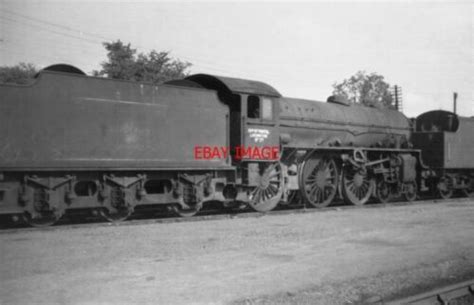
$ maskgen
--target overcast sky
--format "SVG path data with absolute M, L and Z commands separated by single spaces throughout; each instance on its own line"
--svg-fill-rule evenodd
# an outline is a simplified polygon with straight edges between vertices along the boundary
M 201 2 L 194 1 L 176 2 L 142 1 L 138 2 L 76 1 L 0 1 L 0 65 L 12 65 L 22 61 L 31 62 L 41 67 L 60 62 L 72 64 L 87 72 L 98 69 L 106 54 L 100 42 L 119 39 L 144 52 L 154 49 L 171 51 L 172 56 L 192 63 L 191 73 L 206 73 L 252 79 L 267 82 L 286 96 L 324 100 L 331 94 L 333 83 L 349 77 L 359 70 L 381 73 L 391 85 L 397 84 L 402 87 L 404 112 L 410 117 L 431 109 L 452 110 L 452 92 L 458 92 L 458 114 L 474 116 L 474 1 L 440 2 L 416 2 L 412 1 L 378 2 Z

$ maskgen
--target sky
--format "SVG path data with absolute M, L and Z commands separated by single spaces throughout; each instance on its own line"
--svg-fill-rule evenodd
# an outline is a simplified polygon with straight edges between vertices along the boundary
M 324 101 L 332 92 L 332 85 L 349 77 L 360 70 L 382 74 L 388 83 L 402 87 L 404 113 L 410 117 L 435 109 L 452 110 L 452 92 L 458 92 L 458 114 L 474 117 L 474 1 L 370 1 L 292 2 L 216 1 L 212 2 L 194 1 L 167 2 L 155 1 L 44 1 L 0 0 L 0 65 L 13 65 L 19 62 L 31 62 L 41 68 L 55 63 L 66 63 L 74 65 L 87 73 L 100 68 L 100 63 L 106 59 L 106 53 L 101 43 L 118 39 L 130 44 L 140 52 L 156 51 L 170 51 L 173 57 L 192 63 L 190 73 L 204 73 L 257 80 L 270 84 L 285 96 Z

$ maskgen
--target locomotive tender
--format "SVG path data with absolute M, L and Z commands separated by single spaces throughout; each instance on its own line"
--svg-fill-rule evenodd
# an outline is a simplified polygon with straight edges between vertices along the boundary
M 418 116 L 412 138 L 414 146 L 422 150 L 422 156 L 425 163 L 431 169 L 431 173 L 426 180 L 430 182 L 433 189 L 435 184 L 439 194 L 443 198 L 450 198 L 456 190 L 460 191 L 468 196 L 472 193 L 474 180 L 473 174 L 474 170 L 474 117 L 469 118 L 459 116 L 448 111 L 436 110 L 427 112 Z
M 419 192 L 435 188 L 446 198 L 455 188 L 469 193 L 474 179 L 472 158 L 461 158 L 463 151 L 450 149 L 442 163 L 430 153 L 436 149 L 430 141 L 441 138 L 438 134 L 424 131 L 435 115 L 426 114 L 419 117 L 414 137 L 416 148 L 411 145 L 411 127 L 406 117 L 396 110 L 380 109 L 348 104 L 336 97 L 320 102 L 282 97 L 279 92 L 267 84 L 254 81 L 200 74 L 158 85 L 85 76 L 79 69 L 65 65 L 54 65 L 42 71 L 32 85 L 0 84 L 0 215 L 22 216 L 32 225 L 46 225 L 54 223 L 67 211 L 91 211 L 113 221 L 125 219 L 138 207 L 151 207 L 165 206 L 181 216 L 191 216 L 200 210 L 205 202 L 218 201 L 227 207 L 237 202 L 247 204 L 257 211 L 268 211 L 280 204 L 290 204 L 293 197 L 298 196 L 313 207 L 327 207 L 337 196 L 354 205 L 363 205 L 373 196 L 384 202 L 395 196 L 403 195 L 409 200 L 414 200 Z M 461 124 L 467 149 L 473 154 L 473 120 L 450 114 L 450 130 L 443 129 L 441 139 L 456 139 L 455 129 Z M 224 149 L 228 154 L 201 159 L 197 154 L 202 147 Z M 270 158 L 252 152 L 266 150 L 276 151 Z M 422 161 L 428 159 L 428 168 Z

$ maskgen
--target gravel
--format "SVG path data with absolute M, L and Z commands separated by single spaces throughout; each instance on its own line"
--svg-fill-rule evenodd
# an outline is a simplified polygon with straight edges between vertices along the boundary
M 315 213 L 228 219 L 198 222 L 99 227 L 81 227 L 63 230 L 0 233 L 0 304 L 92 304 L 103 303 L 126 304 L 331 304 L 360 303 L 374 296 L 388 298 L 419 290 L 444 282 L 454 282 L 474 277 L 474 202 L 426 204 L 375 209 L 347 210 Z

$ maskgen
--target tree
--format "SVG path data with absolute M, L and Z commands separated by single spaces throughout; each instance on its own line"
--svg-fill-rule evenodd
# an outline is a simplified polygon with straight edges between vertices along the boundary
M 186 71 L 192 64 L 171 58 L 169 52 L 158 52 L 152 49 L 148 54 L 142 53 L 137 54 L 136 49 L 133 49 L 130 44 L 125 44 L 118 40 L 111 42 L 104 42 L 103 44 L 108 53 L 107 56 L 108 60 L 100 64 L 102 68 L 100 71 L 93 71 L 94 76 L 105 76 L 110 78 L 127 80 L 151 82 L 157 84 L 173 79 L 182 78 L 188 75 Z
M 29 84 L 34 80 L 34 76 L 38 73 L 38 69 L 33 64 L 29 63 L 23 63 L 23 62 L 13 66 L 4 66 L 0 67 L 0 82 L 3 83 Z
M 333 94 L 336 95 L 342 96 L 353 103 L 357 103 L 369 106 L 392 108 L 393 99 L 389 90 L 390 86 L 385 80 L 383 76 L 376 73 L 372 73 L 368 74 L 364 71 L 359 71 L 348 79 L 344 79 L 341 83 L 333 83 Z

